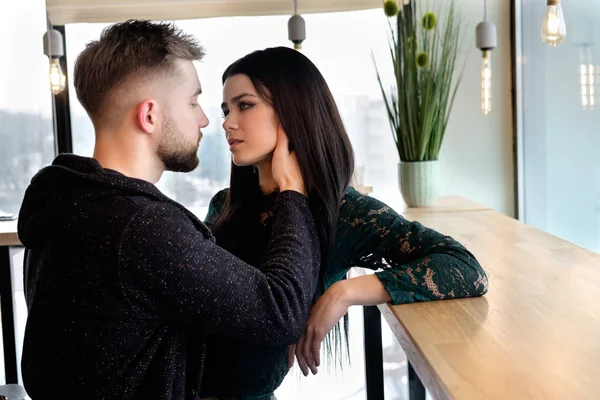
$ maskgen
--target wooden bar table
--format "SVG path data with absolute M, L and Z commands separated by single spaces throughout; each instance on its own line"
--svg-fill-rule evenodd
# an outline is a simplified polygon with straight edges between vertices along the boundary
M 481 210 L 439 213 L 413 210 L 406 217 L 454 238 L 466 246 L 479 260 L 488 274 L 490 291 L 484 297 L 408 304 L 396 306 L 382 305 L 378 307 L 408 356 L 409 362 L 435 399 L 495 399 L 499 400 L 536 399 L 600 399 L 600 255 L 582 248 L 491 210 Z

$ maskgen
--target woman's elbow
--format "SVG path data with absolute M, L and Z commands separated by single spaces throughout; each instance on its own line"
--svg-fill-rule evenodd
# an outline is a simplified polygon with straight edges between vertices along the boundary
M 468 294 L 469 297 L 483 296 L 488 292 L 489 282 L 488 277 L 485 271 L 478 261 L 473 257 L 471 257 L 470 262 L 470 267 L 473 271 L 472 275 L 471 273 L 472 278 L 471 289 Z
M 487 275 L 484 270 L 480 267 L 480 273 L 478 273 L 478 277 L 474 284 L 475 288 L 475 296 L 481 296 L 485 295 L 488 291 L 489 285 L 489 281 Z

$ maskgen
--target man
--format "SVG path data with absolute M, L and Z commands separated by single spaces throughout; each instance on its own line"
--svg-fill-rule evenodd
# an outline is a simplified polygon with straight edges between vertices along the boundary
M 63 154 L 31 180 L 19 215 L 19 235 L 26 248 L 25 289 L 29 314 L 26 328 L 22 366 L 24 384 L 31 398 L 124 399 L 180 399 L 192 397 L 203 364 L 193 365 L 187 360 L 202 360 L 202 339 L 207 333 L 227 335 L 261 343 L 294 343 L 302 333 L 316 285 L 320 256 L 318 237 L 304 192 L 304 184 L 294 155 L 287 150 L 287 138 L 281 133 L 274 157 L 273 175 L 280 188 L 271 245 L 260 271 L 217 247 L 207 227 L 182 206 L 166 197 L 154 185 L 165 170 L 188 172 L 198 165 L 197 151 L 207 119 L 196 99 L 202 90 L 192 61 L 202 59 L 203 51 L 196 41 L 169 24 L 129 21 L 108 27 L 98 40 L 87 45 L 75 64 L 75 86 L 78 98 L 93 122 L 96 138 L 94 159 Z M 193 357 L 189 357 L 188 336 L 193 344 L 201 343 Z

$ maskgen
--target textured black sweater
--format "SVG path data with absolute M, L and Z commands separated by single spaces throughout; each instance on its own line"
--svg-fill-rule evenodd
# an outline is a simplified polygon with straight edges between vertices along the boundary
M 203 366 L 188 364 L 188 337 L 194 337 L 194 344 L 207 334 L 222 335 L 256 343 L 289 344 L 298 340 L 306 321 L 315 289 L 320 257 L 316 231 L 306 199 L 296 192 L 285 191 L 278 197 L 272 239 L 260 269 L 250 266 L 218 247 L 206 226 L 182 206 L 166 197 L 152 184 L 103 168 L 94 159 L 62 154 L 51 165 L 37 173 L 27 190 L 19 217 L 19 236 L 26 248 L 25 265 L 25 295 L 29 312 L 24 343 L 22 371 L 25 386 L 31 398 L 124 399 L 182 399 L 190 396 Z M 193 360 L 199 360 L 196 347 Z

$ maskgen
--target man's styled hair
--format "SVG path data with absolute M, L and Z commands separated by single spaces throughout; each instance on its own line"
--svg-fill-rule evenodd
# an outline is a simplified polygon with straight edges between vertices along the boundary
M 180 59 L 194 61 L 202 59 L 205 53 L 203 47 L 190 35 L 185 34 L 172 23 L 161 23 L 142 20 L 130 20 L 109 26 L 102 31 L 100 38 L 87 44 L 85 49 L 76 60 L 74 71 L 74 85 L 78 99 L 94 123 L 101 118 L 105 108 L 111 101 L 111 94 L 122 84 L 130 82 L 137 84 L 149 79 L 154 80 L 159 77 L 177 73 L 174 60 Z

